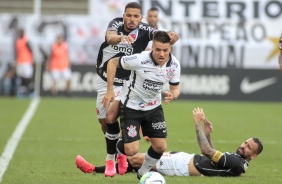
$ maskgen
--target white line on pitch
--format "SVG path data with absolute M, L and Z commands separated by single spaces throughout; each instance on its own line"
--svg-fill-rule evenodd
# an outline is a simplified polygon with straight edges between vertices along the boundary
M 38 98 L 34 98 L 31 102 L 30 106 L 29 107 L 25 113 L 23 117 L 17 126 L 12 136 L 9 140 L 0 158 L 0 183 L 2 180 L 2 178 L 9 164 L 9 163 L 13 156 L 15 150 L 26 128 L 34 114 L 40 101 L 40 99 Z

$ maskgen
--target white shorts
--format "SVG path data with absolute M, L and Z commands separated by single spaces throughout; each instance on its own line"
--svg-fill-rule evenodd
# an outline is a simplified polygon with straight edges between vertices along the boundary
M 70 80 L 71 78 L 71 70 L 68 68 L 64 70 L 51 70 L 51 73 L 53 80 L 57 82 L 60 78 L 61 78 L 65 80 Z
M 190 154 L 183 152 L 178 152 L 176 153 L 171 154 L 169 153 L 164 153 L 156 165 L 156 170 L 160 173 L 167 176 L 189 176 L 188 166 L 190 161 L 194 156 L 196 154 Z
M 96 111 L 98 119 L 102 119 L 106 118 L 106 115 L 107 109 L 103 107 L 102 101 L 107 90 L 107 82 L 106 82 L 102 79 L 99 77 L 97 89 L 97 94 L 96 107 Z M 120 101 L 120 99 L 119 95 L 123 86 L 114 86 L 115 97 L 115 101 L 116 100 Z
M 17 64 L 16 67 L 16 72 L 17 76 L 24 78 L 32 78 L 33 74 L 33 65 L 28 63 L 24 63 L 20 64 Z

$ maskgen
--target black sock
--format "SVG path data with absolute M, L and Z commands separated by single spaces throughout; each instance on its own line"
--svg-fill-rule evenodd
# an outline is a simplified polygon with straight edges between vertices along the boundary
M 152 147 L 153 146 L 150 146 L 147 152 L 150 157 L 154 159 L 160 159 L 163 153 L 159 153 L 155 151 Z
M 107 151 L 108 154 L 115 154 L 116 152 L 116 146 L 119 136 L 120 131 L 118 121 L 114 122 L 116 123 L 111 124 L 107 124 L 107 131 L 105 137 L 106 137 Z
M 124 144 L 122 140 L 120 139 L 117 144 L 117 148 L 119 152 L 126 155 L 124 148 Z
M 140 168 L 134 168 L 130 163 L 128 159 L 127 158 L 128 166 L 126 173 L 131 172 L 135 172 Z
M 105 166 L 101 166 L 97 167 L 96 165 L 95 170 L 95 172 L 98 173 L 104 173 L 105 170 Z

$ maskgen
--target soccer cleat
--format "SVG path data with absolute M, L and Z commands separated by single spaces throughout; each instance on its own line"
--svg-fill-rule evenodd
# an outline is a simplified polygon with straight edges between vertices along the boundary
M 117 156 L 118 166 L 118 170 L 120 175 L 124 175 L 126 173 L 128 166 L 127 158 L 126 155 L 119 155 L 121 156 Z
M 82 156 L 78 155 L 76 158 L 76 164 L 77 168 L 79 168 L 82 172 L 87 173 L 93 173 L 91 172 L 95 171 L 95 166 L 87 162 Z
M 105 171 L 104 173 L 105 177 L 113 177 L 116 173 L 115 164 L 113 160 L 107 160 L 106 163 Z

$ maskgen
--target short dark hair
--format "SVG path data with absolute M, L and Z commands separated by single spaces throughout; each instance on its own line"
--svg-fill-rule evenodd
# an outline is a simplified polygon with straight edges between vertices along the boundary
M 256 152 L 257 154 L 257 155 L 261 153 L 263 149 L 263 145 L 261 141 L 259 141 L 261 140 L 255 137 L 253 137 L 253 140 L 256 144 L 257 142 L 258 147 Z
M 124 12 L 126 12 L 127 7 L 128 8 L 132 8 L 139 9 L 141 12 L 142 15 L 142 8 L 140 4 L 136 2 L 131 2 L 129 3 L 125 6 Z
M 154 7 L 153 7 L 148 10 L 149 11 L 159 11 L 158 8 Z
M 163 43 L 168 43 L 170 42 L 170 38 L 167 32 L 163 31 L 158 31 L 156 32 L 155 32 L 153 37 L 153 41 L 157 41 Z

